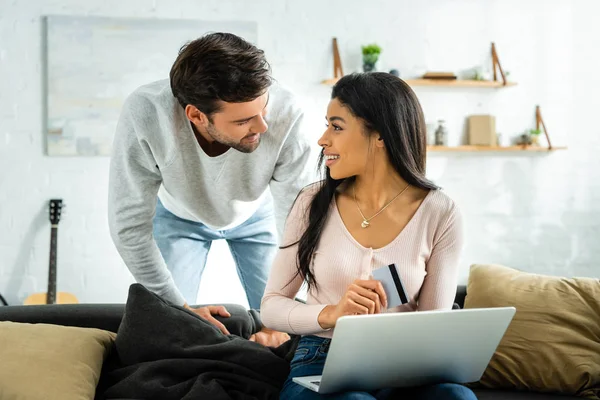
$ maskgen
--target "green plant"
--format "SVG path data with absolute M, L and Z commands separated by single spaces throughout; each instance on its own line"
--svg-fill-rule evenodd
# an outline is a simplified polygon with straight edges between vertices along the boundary
M 370 45 L 362 46 L 362 51 L 363 59 L 364 63 L 371 64 L 375 64 L 377 61 L 382 51 L 381 47 L 376 44 L 368 44 Z
M 484 79 L 481 69 L 475 69 L 473 75 L 471 79 L 474 80 L 479 81 L 483 81 Z
M 539 129 L 530 129 L 529 132 L 530 135 L 540 135 L 542 131 Z

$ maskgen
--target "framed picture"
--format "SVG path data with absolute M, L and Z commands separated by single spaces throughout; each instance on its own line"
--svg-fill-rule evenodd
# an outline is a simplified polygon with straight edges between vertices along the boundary
M 123 102 L 130 93 L 140 86 L 157 80 L 168 79 L 170 69 L 182 45 L 209 32 L 221 31 L 234 33 L 255 44 L 257 40 L 257 24 L 253 22 L 145 19 L 127 19 L 79 16 L 45 16 L 44 21 L 44 47 L 45 125 L 47 152 L 48 156 L 108 156 L 111 152 L 111 144 Z

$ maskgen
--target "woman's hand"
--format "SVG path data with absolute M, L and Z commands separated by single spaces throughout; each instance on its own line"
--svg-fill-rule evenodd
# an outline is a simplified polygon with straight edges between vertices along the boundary
M 277 347 L 291 339 L 287 333 L 277 331 L 263 327 L 260 331 L 252 335 L 248 340 L 253 341 L 268 347 Z
M 387 308 L 387 299 L 381 282 L 377 280 L 356 280 L 351 284 L 338 304 L 325 307 L 318 317 L 318 321 L 321 327 L 325 329 L 329 329 L 334 327 L 338 318 L 347 315 L 353 315 L 376 314 Z

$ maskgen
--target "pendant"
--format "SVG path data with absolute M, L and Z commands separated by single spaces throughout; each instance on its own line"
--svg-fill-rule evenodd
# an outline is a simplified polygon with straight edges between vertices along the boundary
M 361 227 L 364 228 L 365 228 L 369 227 L 370 223 L 366 220 L 363 220 L 362 224 L 361 222 Z

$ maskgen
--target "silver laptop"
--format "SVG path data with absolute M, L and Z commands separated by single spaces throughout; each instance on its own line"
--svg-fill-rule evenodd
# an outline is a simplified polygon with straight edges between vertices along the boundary
M 316 392 L 324 394 L 352 390 L 368 391 L 385 388 L 415 386 L 437 383 L 465 383 L 479 381 L 516 311 L 514 307 L 392 313 L 358 316 L 344 316 L 337 321 L 322 375 L 293 378 L 293 381 Z

